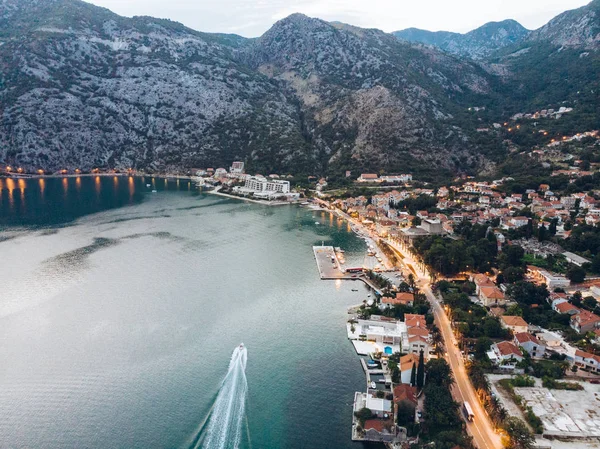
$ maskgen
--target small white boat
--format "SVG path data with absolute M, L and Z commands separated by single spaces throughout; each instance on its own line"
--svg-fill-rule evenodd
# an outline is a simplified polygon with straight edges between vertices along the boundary
M 157 193 L 157 191 L 158 190 L 154 189 L 153 188 L 152 193 Z
M 151 184 L 146 184 L 146 187 L 149 188 L 151 187 Z
M 370 386 L 372 389 L 376 389 L 376 383 L 372 381 L 370 384 Z
M 244 345 L 242 342 L 239 346 L 240 351 L 241 350 L 244 349 Z
M 315 225 L 320 225 L 320 222 L 315 222 Z

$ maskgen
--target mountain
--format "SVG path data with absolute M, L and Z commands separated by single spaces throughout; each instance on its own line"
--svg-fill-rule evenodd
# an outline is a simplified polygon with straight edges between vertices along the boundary
M 563 13 L 554 18 L 547 24 L 537 30 L 533 31 L 528 37 L 528 42 L 537 42 L 542 41 L 550 43 L 555 46 L 560 47 L 580 48 L 596 50 L 600 49 L 600 0 L 595 0 L 583 7 Z
M 293 155 L 297 164 L 311 152 L 302 139 L 297 107 L 270 80 L 237 61 L 237 54 L 247 42 L 239 37 L 198 33 L 177 23 L 145 17 L 123 18 L 108 11 L 77 0 L 4 0 L 0 5 L 0 16 L 9 26 L 0 50 L 0 159 L 28 168 L 42 167 L 54 171 L 62 167 L 88 169 L 98 166 L 137 167 L 158 170 L 195 166 L 227 164 L 233 158 L 244 158 L 249 154 L 274 153 L 280 166 Z M 241 125 L 225 126 L 227 122 Z
M 29 169 L 135 168 L 161 172 L 207 166 L 226 166 L 234 160 L 244 160 L 251 172 L 341 175 L 345 170 L 362 171 L 412 172 L 424 180 L 460 173 L 488 172 L 508 157 L 510 144 L 497 133 L 477 133 L 477 128 L 506 117 L 509 113 L 573 99 L 593 106 L 599 70 L 594 31 L 598 0 L 582 11 L 569 13 L 531 36 L 515 22 L 492 23 L 463 36 L 463 44 L 477 60 L 453 55 L 437 48 L 403 40 L 381 31 L 333 23 L 294 14 L 280 21 L 258 39 L 246 39 L 235 35 L 200 33 L 175 22 L 147 17 L 126 18 L 79 0 L 0 0 L 0 162 Z M 571 30 L 570 47 L 556 45 L 565 40 L 563 29 Z M 600 117 L 592 110 L 587 120 Z M 494 55 L 482 57 L 496 47 Z M 478 113 L 469 112 L 476 105 Z
M 595 129 L 600 125 L 600 79 L 598 75 L 600 71 L 600 0 L 595 0 L 586 6 L 560 14 L 544 26 L 532 32 L 523 40 L 498 51 L 482 64 L 488 71 L 500 74 L 507 89 L 502 96 L 510 98 L 522 107 L 543 108 L 551 104 L 558 105 L 569 104 L 582 114 L 579 119 Z
M 491 92 L 489 75 L 474 64 L 457 60 L 436 50 L 412 46 L 380 31 L 332 24 L 297 14 L 280 21 L 256 41 L 252 49 L 252 66 L 267 76 L 284 84 L 298 98 L 308 142 L 320 152 L 322 166 L 358 167 L 374 170 L 384 166 L 395 171 L 426 164 L 453 170 L 461 162 L 479 165 L 477 153 L 453 118 L 462 105 Z
M 397 38 L 411 42 L 416 42 L 434 46 L 455 55 L 477 59 L 484 59 L 500 49 L 522 40 L 529 34 L 528 30 L 514 20 L 506 20 L 501 22 L 491 22 L 465 34 L 442 31 L 434 32 L 412 28 L 392 33 Z
M 261 39 L 249 40 L 236 36 L 199 33 L 174 22 L 146 17 L 125 18 L 78 0 L 3 0 L 0 4 L 0 19 L 3 29 L 0 50 L 0 161 L 32 169 L 135 167 L 160 171 L 210 165 L 225 165 L 236 159 L 246 160 L 251 169 L 263 171 L 325 172 L 330 165 L 377 169 L 384 166 L 400 170 L 418 166 L 454 168 L 461 163 L 476 167 L 485 162 L 452 117 L 464 104 L 490 93 L 490 75 L 472 63 L 459 61 L 436 50 L 414 47 L 378 30 L 342 29 L 320 20 L 296 14 L 277 23 Z

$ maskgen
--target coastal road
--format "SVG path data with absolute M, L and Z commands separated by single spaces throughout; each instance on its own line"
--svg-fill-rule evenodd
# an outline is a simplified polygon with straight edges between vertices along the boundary
M 464 401 L 468 401 L 474 412 L 475 417 L 473 422 L 467 422 L 467 427 L 474 440 L 475 445 L 480 449 L 498 449 L 503 447 L 500 436 L 496 433 L 489 417 L 482 406 L 471 382 L 467 374 L 462 355 L 457 347 L 450 321 L 435 295 L 427 282 L 423 282 L 421 288 L 431 302 L 436 324 L 440 330 L 444 339 L 447 353 L 446 359 L 452 370 L 455 382 L 452 389 L 453 395 L 456 401 L 462 404 Z
M 480 449 L 499 449 L 503 447 L 500 436 L 496 433 L 489 417 L 482 406 L 466 371 L 463 358 L 457 345 L 450 321 L 438 299 L 432 291 L 427 274 L 421 270 L 418 263 L 413 259 L 411 254 L 397 245 L 393 245 L 393 248 L 402 254 L 404 263 L 412 266 L 417 278 L 417 283 L 421 291 L 425 293 L 431 304 L 436 324 L 442 334 L 446 349 L 446 359 L 452 371 L 455 381 L 452 388 L 452 393 L 455 400 L 461 404 L 466 401 L 470 404 L 474 412 L 475 417 L 473 422 L 467 422 L 467 428 L 473 439 L 475 445 Z

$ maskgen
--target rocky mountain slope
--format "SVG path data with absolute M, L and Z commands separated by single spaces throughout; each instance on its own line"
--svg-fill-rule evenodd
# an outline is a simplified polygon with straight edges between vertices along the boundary
M 434 50 L 412 47 L 376 30 L 341 30 L 323 21 L 296 14 L 275 24 L 263 37 L 253 42 L 239 37 L 198 33 L 173 22 L 143 17 L 128 19 L 77 0 L 2 0 L 0 11 L 4 31 L 0 48 L 0 161 L 29 168 L 91 168 L 97 166 L 138 167 L 158 170 L 207 165 L 224 165 L 238 158 L 245 159 L 258 170 L 323 171 L 331 162 L 343 161 L 351 166 L 376 168 L 388 163 L 399 168 L 414 159 L 452 169 L 459 159 L 478 166 L 480 157 L 452 121 L 452 113 L 463 100 L 490 92 L 488 75 L 473 64 L 461 62 Z
M 594 0 L 589 4 L 581 8 L 563 13 L 553 19 L 547 24 L 537 30 L 533 31 L 528 37 L 527 41 L 531 43 L 544 41 L 558 47 L 565 47 L 591 49 L 596 50 L 600 49 L 600 0 Z
M 536 91 L 529 82 L 540 73 L 523 66 L 521 54 L 535 54 L 541 48 L 555 48 L 548 37 L 536 34 L 535 40 L 509 45 L 494 59 L 476 62 L 428 46 L 406 42 L 384 32 L 331 23 L 297 14 L 280 21 L 261 37 L 252 40 L 233 35 L 199 33 L 172 21 L 143 17 L 125 18 L 78 0 L 0 0 L 0 163 L 53 171 L 64 168 L 133 167 L 157 171 L 182 170 L 200 166 L 225 166 L 235 159 L 245 160 L 252 172 L 341 173 L 345 170 L 419 171 L 423 176 L 462 171 L 477 172 L 504 158 L 506 149 L 502 143 L 486 142 L 475 131 L 481 119 L 466 111 L 473 105 L 486 105 L 488 118 L 505 116 L 514 97 L 523 104 L 535 98 Z M 520 28 L 496 24 L 471 35 L 469 42 L 495 41 L 498 46 L 516 38 Z M 475 56 L 485 51 L 470 44 Z M 576 90 L 578 81 L 561 87 Z M 579 70 L 589 72 L 592 68 L 579 63 Z
M 506 20 L 501 22 L 491 22 L 465 34 L 442 31 L 434 32 L 413 28 L 397 31 L 393 33 L 397 38 L 411 42 L 417 42 L 437 47 L 449 53 L 478 60 L 486 58 L 498 50 L 522 40 L 528 36 L 529 31 L 517 22 L 513 20 Z

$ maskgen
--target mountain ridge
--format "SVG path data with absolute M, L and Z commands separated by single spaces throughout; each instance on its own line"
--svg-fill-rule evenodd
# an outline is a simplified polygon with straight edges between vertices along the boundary
M 514 98 L 527 107 L 535 90 L 528 85 L 547 67 L 527 68 L 527 78 L 518 78 L 520 58 L 509 54 L 525 50 L 514 44 L 505 46 L 506 55 L 479 61 L 453 55 L 433 47 L 407 42 L 376 29 L 365 29 L 294 14 L 277 22 L 260 38 L 248 39 L 235 35 L 202 33 L 168 20 L 140 16 L 126 18 L 78 0 L 1 0 L 0 8 L 0 92 L 0 162 L 35 169 L 59 170 L 64 168 L 131 167 L 154 171 L 182 170 L 200 166 L 226 166 L 236 159 L 245 160 L 249 169 L 261 172 L 327 173 L 357 170 L 419 171 L 425 178 L 447 173 L 488 171 L 508 155 L 509 145 L 495 137 L 476 133 L 483 116 L 467 112 L 472 105 L 486 106 L 485 120 L 499 119 L 520 106 L 506 104 Z M 497 24 L 471 36 L 495 34 Z M 536 49 L 552 44 L 532 41 Z
M 516 21 L 511 19 L 498 22 L 489 22 L 465 34 L 446 31 L 433 32 L 416 28 L 411 28 L 391 33 L 398 38 L 412 42 L 419 42 L 428 45 L 432 45 L 452 54 L 473 59 L 482 59 L 489 56 L 498 50 L 519 41 L 528 35 L 529 31 Z

